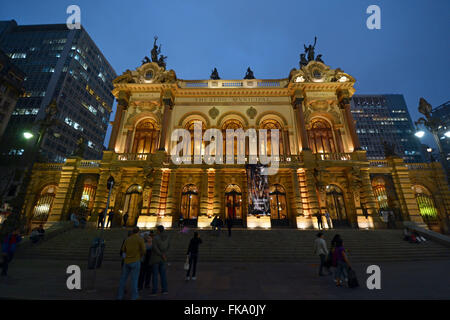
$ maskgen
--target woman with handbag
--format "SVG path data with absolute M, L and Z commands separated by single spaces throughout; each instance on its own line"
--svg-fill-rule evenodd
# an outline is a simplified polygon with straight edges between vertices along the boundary
M 196 280 L 196 267 L 198 258 L 198 254 L 199 246 L 202 242 L 201 238 L 199 237 L 198 232 L 194 232 L 194 236 L 190 241 L 187 252 L 187 257 L 185 265 L 185 270 L 187 270 L 187 272 L 185 280 L 187 281 L 191 280 L 190 275 L 192 269 L 192 280 Z

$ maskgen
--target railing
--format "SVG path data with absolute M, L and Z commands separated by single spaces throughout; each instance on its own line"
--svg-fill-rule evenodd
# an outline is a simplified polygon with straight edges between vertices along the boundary
M 408 169 L 413 170 L 428 169 L 432 169 L 432 166 L 430 164 L 426 163 L 408 163 L 406 164 L 408 168 Z
M 369 160 L 369 165 L 372 167 L 389 167 L 389 164 L 387 160 Z
M 213 156 L 203 156 L 205 155 L 198 156 L 194 155 L 186 156 L 176 156 L 172 159 L 172 155 L 167 155 L 166 159 L 166 163 L 174 162 L 175 163 L 186 164 L 190 163 L 192 164 L 213 163 L 220 164 L 219 160 Z M 229 159 L 226 155 L 222 157 L 222 164 L 243 164 L 260 163 L 262 157 L 254 156 L 253 158 L 249 156 L 240 157 L 236 155 L 230 157 Z M 279 156 L 269 157 L 268 159 L 271 163 L 276 162 L 282 163 L 299 162 L 303 161 L 302 155 L 289 155 L 285 156 L 280 154 Z
M 351 160 L 351 154 L 349 153 L 317 153 L 315 154 L 316 160 L 323 160 L 342 161 L 346 161 Z
M 39 163 L 34 165 L 34 168 L 38 170 L 51 171 L 61 171 L 64 164 L 65 163 Z
M 98 168 L 100 165 L 100 160 L 81 160 L 79 165 L 77 166 L 84 168 Z
M 179 81 L 180 87 L 191 88 L 244 88 L 267 87 L 281 87 L 287 84 L 289 80 L 266 80 L 248 79 L 243 80 L 183 80 Z
M 116 160 L 121 161 L 145 161 L 149 158 L 149 154 L 145 153 L 123 153 L 121 154 L 117 154 L 116 156 Z

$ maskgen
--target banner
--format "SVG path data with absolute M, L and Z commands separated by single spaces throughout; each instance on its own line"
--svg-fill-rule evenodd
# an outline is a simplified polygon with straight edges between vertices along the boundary
M 270 215 L 269 185 L 268 180 L 268 175 L 262 174 L 264 170 L 268 170 L 263 165 L 259 164 L 250 164 L 246 166 L 247 171 L 248 193 L 248 215 Z

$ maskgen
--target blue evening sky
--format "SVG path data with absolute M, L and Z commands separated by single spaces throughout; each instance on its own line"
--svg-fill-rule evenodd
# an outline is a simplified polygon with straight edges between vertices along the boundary
M 356 78 L 357 93 L 403 93 L 414 121 L 419 115 L 417 108 L 419 98 L 423 95 L 434 107 L 449 100 L 450 68 L 450 0 L 397 0 L 393 1 L 363 0 L 276 0 L 229 0 L 225 1 L 209 0 L 142 0 L 115 1 L 97 0 L 58 0 L 22 0 L 18 1 L 4 1 L 1 6 L 0 20 L 16 20 L 19 25 L 32 24 L 63 23 L 67 20 L 66 8 L 73 3 L 81 7 L 81 22 L 118 74 L 138 66 L 145 55 L 150 56 L 154 35 L 158 35 L 163 54 L 168 56 L 168 68 L 175 70 L 180 79 L 207 79 L 216 66 L 222 79 L 241 79 L 249 65 L 257 78 L 286 78 L 293 67 L 298 67 L 299 53 L 303 51 L 303 43 L 309 44 L 318 36 L 316 53 L 321 53 L 325 62 L 333 68 L 339 67 Z M 366 26 L 366 9 L 371 3 L 381 7 L 381 30 L 369 30 Z

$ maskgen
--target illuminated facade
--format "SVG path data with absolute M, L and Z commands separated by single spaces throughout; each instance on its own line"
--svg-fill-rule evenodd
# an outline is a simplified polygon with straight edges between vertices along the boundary
M 39 164 L 35 166 L 24 210 L 33 222 L 43 194 L 49 200 L 48 186 L 54 186 L 54 196 L 44 221 L 51 223 L 67 218 L 69 213 L 84 204 L 92 222 L 96 220 L 98 212 L 106 207 L 108 195 L 106 181 L 112 175 L 116 183 L 111 192 L 109 207 L 116 212 L 117 224 L 124 213 L 129 213 L 128 224 L 143 227 L 153 227 L 159 223 L 169 227 L 176 224 L 181 214 L 187 223 L 208 228 L 213 216 L 230 217 L 246 228 L 288 226 L 302 229 L 317 228 L 316 213 L 329 211 L 334 227 L 380 228 L 385 226 L 379 216 L 379 208 L 394 208 L 399 220 L 411 220 L 425 227 L 423 216 L 427 212 L 432 212 L 427 221 L 430 227 L 446 229 L 444 222 L 450 209 L 450 194 L 439 164 L 405 164 L 401 158 L 395 157 L 374 161 L 367 160 L 365 151 L 361 149 L 350 109 L 350 99 L 354 92 L 354 78 L 338 69 L 334 70 L 319 61 L 311 61 L 300 69 L 292 69 L 288 78 L 273 80 L 246 79 L 242 80 L 178 80 L 173 70 L 168 71 L 152 62 L 145 63 L 135 70 L 128 70 L 114 81 L 113 93 L 118 103 L 108 151 L 104 152 L 102 160 L 95 161 L 72 158 L 61 164 Z M 194 121 L 202 122 L 202 132 L 210 128 L 225 129 L 280 129 L 279 172 L 269 176 L 270 215 L 256 216 L 248 213 L 249 192 L 245 164 L 173 164 L 169 152 L 178 142 L 170 140 L 173 129 L 182 128 L 192 131 Z M 202 156 L 205 145 L 191 144 L 192 154 Z M 250 147 L 245 143 L 245 155 Z

